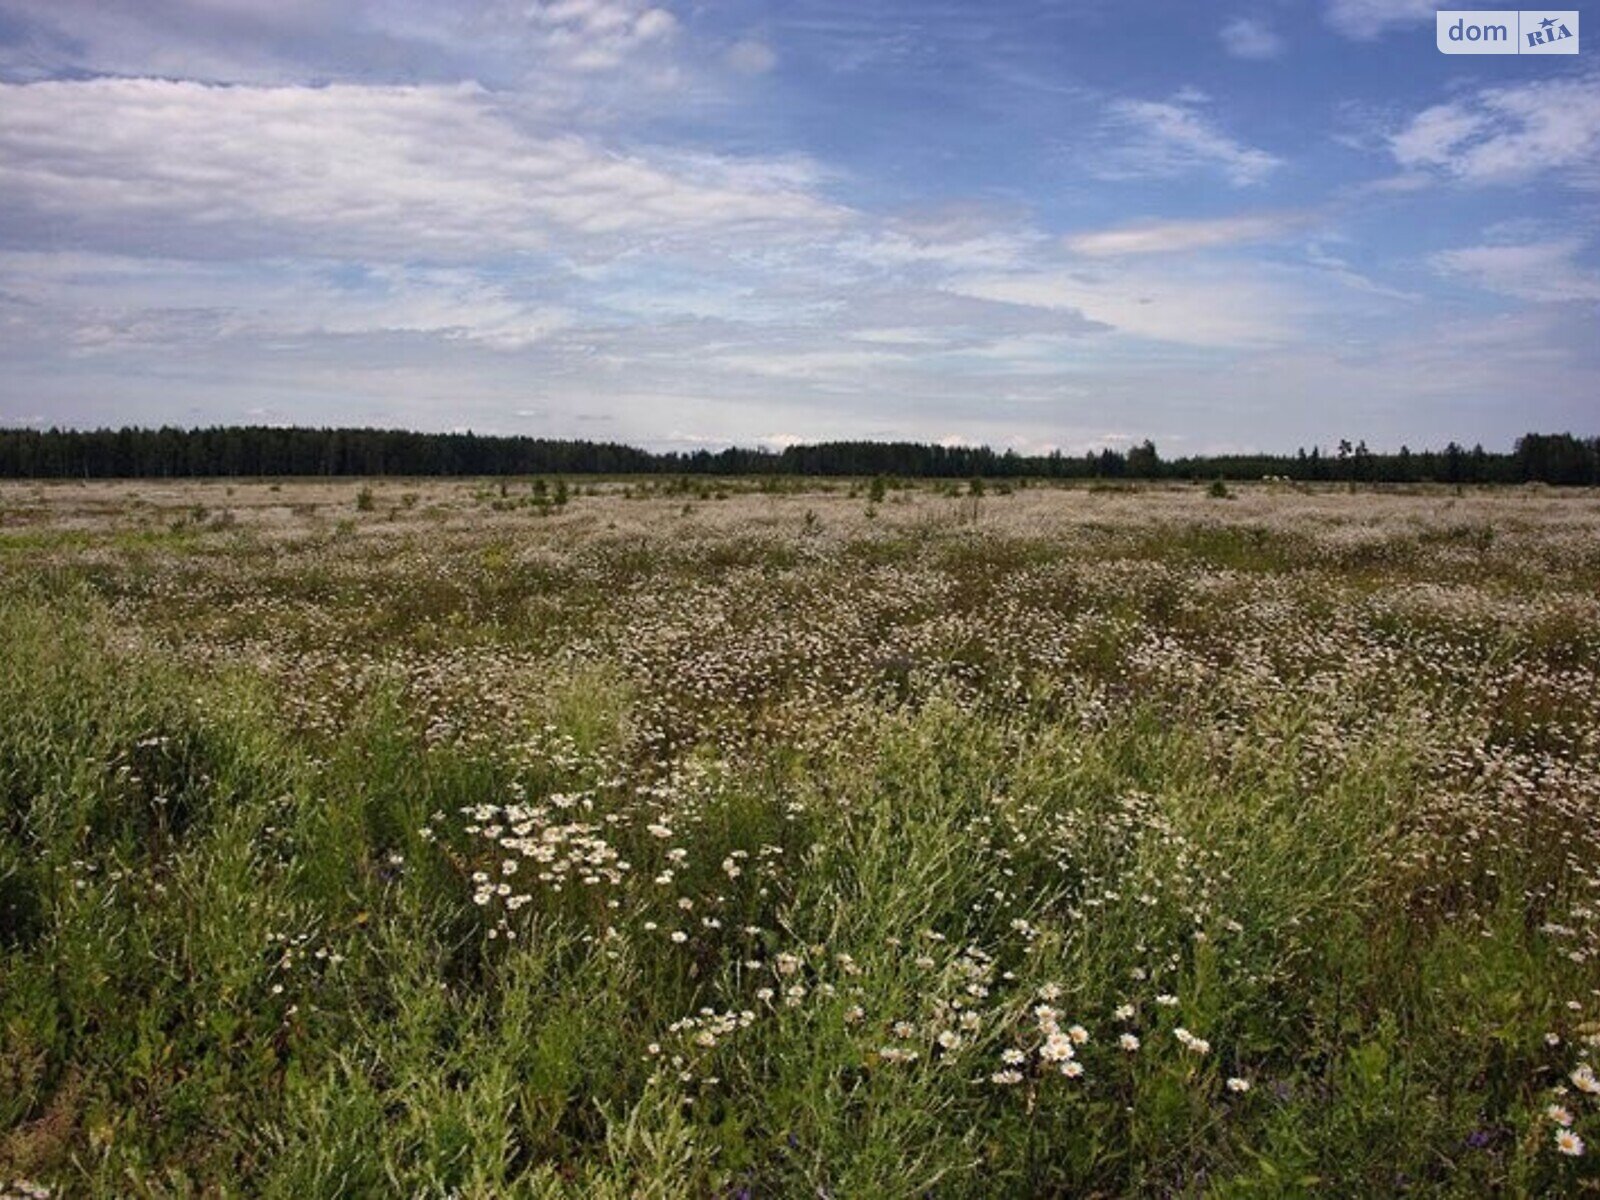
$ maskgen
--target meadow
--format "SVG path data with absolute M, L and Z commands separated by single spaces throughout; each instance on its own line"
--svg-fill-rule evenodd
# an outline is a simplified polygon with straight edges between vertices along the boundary
M 1600 493 L 1581 490 L 1152 485 L 1060 487 L 889 481 L 392 480 L 0 483 L 0 1196 L 875 1197 L 1577 1195 L 1600 1187 Z

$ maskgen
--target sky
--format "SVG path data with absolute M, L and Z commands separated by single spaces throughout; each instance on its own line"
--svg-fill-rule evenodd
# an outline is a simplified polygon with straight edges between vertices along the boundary
M 0 425 L 339 424 L 616 440 L 661 450 L 845 439 L 907 439 L 1074 453 L 1151 438 L 1167 456 L 1367 441 L 1374 450 L 1460 443 L 1504 447 L 1525 430 L 1600 432 L 1600 40 L 1573 56 L 1445 56 L 1435 48 L 1434 7 L 1407 0 L 927 0 L 0 0 Z M 1579 36 L 1600 39 L 1600 4 L 1581 11 Z

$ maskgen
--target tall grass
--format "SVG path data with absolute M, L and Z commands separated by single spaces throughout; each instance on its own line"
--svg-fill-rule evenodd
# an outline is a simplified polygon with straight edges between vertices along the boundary
M 307 728 L 280 680 L 236 659 L 206 664 L 131 627 L 104 587 L 46 574 L 0 589 L 0 1179 L 36 1180 L 66 1195 L 879 1196 L 1564 1194 L 1596 1186 L 1590 1157 L 1560 1153 L 1550 1105 L 1568 1108 L 1579 1136 L 1600 1135 L 1600 1119 L 1581 1079 L 1600 981 L 1581 935 L 1599 877 L 1593 844 L 1572 825 L 1594 809 L 1592 743 L 1504 750 L 1479 701 L 1402 671 L 1267 696 L 1216 688 L 1180 697 L 1073 690 L 1074 672 L 1125 670 L 1122 646 L 1010 691 L 912 667 L 892 690 L 862 686 L 827 698 L 826 734 L 730 737 L 721 723 L 670 740 L 656 735 L 663 684 L 595 654 L 553 659 L 536 707 L 505 713 L 493 737 L 443 736 L 400 672 L 371 672 L 340 720 Z M 1169 582 L 1122 600 L 1130 630 L 1156 620 L 1206 634 L 1190 592 Z M 939 551 L 957 594 L 999 604 L 972 547 Z M 1581 626 L 1539 620 L 1540 654 L 1589 636 Z M 1543 775 L 1503 777 L 1518 753 L 1542 755 Z M 1050 561 L 1031 540 L 1014 569 Z

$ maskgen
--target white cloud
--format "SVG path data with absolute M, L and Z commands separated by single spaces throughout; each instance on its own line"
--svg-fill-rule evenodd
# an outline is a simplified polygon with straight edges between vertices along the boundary
M 646 6 L 633 0 L 536 0 L 525 11 L 529 23 L 543 31 L 543 42 L 557 62 L 583 72 L 613 69 L 640 48 L 672 39 L 678 29 L 678 21 L 667 9 Z
M 1222 264 L 1191 263 L 1182 268 L 1162 269 L 1122 262 L 1113 268 L 1086 266 L 961 278 L 949 285 L 952 291 L 993 301 L 1073 312 L 1132 337 L 1187 346 L 1216 348 L 1260 346 L 1293 340 L 1306 311 L 1306 301 L 1287 279 L 1264 267 L 1244 268 Z
M 1024 257 L 1039 240 L 1027 231 L 994 230 L 947 236 L 919 234 L 890 226 L 843 240 L 837 248 L 846 257 L 879 269 L 907 268 L 922 265 L 936 268 L 957 269 L 990 268 L 1012 264 Z
M 1429 107 L 1390 137 L 1390 151 L 1403 168 L 1435 170 L 1470 184 L 1516 183 L 1550 173 L 1560 182 L 1588 188 L 1600 187 L 1600 80 L 1592 76 L 1538 81 L 1507 87 L 1482 90 L 1472 97 Z
M 318 5 L 311 0 L 286 0 L 281 5 L 215 4 L 200 0 L 0 0 L 0 11 L 8 20 L 8 36 L 0 46 L 0 65 L 8 78 L 47 77 L 69 71 L 276 82 L 303 77 L 308 65 L 326 70 L 340 56 L 350 57 L 354 48 L 341 6 Z M 417 69 L 416 47 L 371 31 L 366 53 L 378 52 L 409 69 Z
M 1312 219 L 1307 213 L 1284 212 L 1253 214 L 1227 218 L 1154 221 L 1071 235 L 1064 239 L 1064 245 L 1074 253 L 1095 257 L 1184 252 L 1211 247 L 1274 240 L 1301 229 Z
M 718 367 L 736 372 L 745 372 L 766 376 L 818 381 L 850 382 L 859 387 L 866 388 L 866 379 L 872 370 L 888 365 L 908 363 L 912 359 L 906 351 L 857 348 L 816 348 L 789 352 L 777 351 L 744 351 L 712 354 L 709 359 Z
M 573 315 L 559 308 L 516 296 L 511 291 L 463 273 L 405 271 L 385 283 L 379 295 L 355 296 L 327 285 L 315 291 L 298 290 L 273 296 L 271 306 L 238 309 L 223 325 L 225 335 L 275 336 L 392 333 L 422 334 L 476 343 L 497 350 L 525 350 L 574 325 Z
M 1219 37 L 1227 53 L 1234 57 L 1249 60 L 1269 60 L 1281 56 L 1285 49 L 1284 39 L 1265 22 L 1254 18 L 1238 17 L 1229 21 L 1220 28 Z
M 1487 245 L 1459 248 L 1436 253 L 1429 261 L 1441 273 L 1483 289 L 1534 302 L 1600 301 L 1600 271 L 1578 265 L 1574 260 L 1584 244 L 1576 238 L 1511 245 Z
M 1269 152 L 1239 142 L 1223 132 L 1191 103 L 1121 99 L 1110 104 L 1107 129 L 1093 173 L 1106 180 L 1173 177 L 1199 170 L 1217 170 L 1236 187 L 1262 183 L 1282 162 Z
M 1305 247 L 1305 261 L 1346 287 L 1356 291 L 1413 304 L 1422 298 L 1418 294 L 1389 286 L 1379 282 L 1355 269 L 1348 261 L 1325 250 L 1314 242 Z
M 759 75 L 768 72 L 776 65 L 777 57 L 773 50 L 765 43 L 757 39 L 747 38 L 734 43 L 726 52 L 725 59 L 729 66 L 742 74 L 751 75 Z
M 1432 20 L 1438 5 L 1435 0 L 1329 0 L 1326 15 L 1329 24 L 1348 37 L 1363 40 L 1372 39 L 1387 31 L 1390 26 L 1414 24 Z
M 0 45 L 0 65 L 11 78 L 47 77 L 71 71 L 257 83 L 409 81 L 454 82 L 469 78 L 520 85 L 526 90 L 558 88 L 587 76 L 637 67 L 632 83 L 648 79 L 669 63 L 681 25 L 669 9 L 643 0 L 454 0 L 450 3 L 418 3 L 413 0 L 371 0 L 343 5 L 309 0 L 0 0 L 0 11 L 11 19 L 6 42 Z
M 1416 437 L 1429 440 L 1448 435 L 1464 441 L 1480 437 L 1492 444 L 1529 428 L 1554 427 L 1592 407 L 1594 356 L 1579 352 L 1573 326 L 1557 309 L 1538 309 L 1519 314 L 1443 319 L 1354 346 L 1297 346 L 1260 357 L 1248 378 L 1208 379 L 1212 394 L 1224 398 L 1230 385 L 1247 395 L 1298 395 L 1306 405 L 1301 413 L 1319 413 L 1336 424 L 1326 435 L 1341 436 L 1352 420 L 1366 424 L 1402 413 L 1415 420 Z M 1501 429 L 1476 434 L 1486 420 Z
M 464 269 L 378 267 L 357 271 L 294 263 L 191 262 L 110 255 L 0 251 L 0 273 L 30 311 L 17 318 L 47 336 L 65 337 L 79 352 L 219 340 L 382 334 L 422 334 L 504 350 L 524 350 L 575 325 L 573 314 L 539 297 L 537 287 L 520 289 Z
M 857 286 L 843 289 L 844 302 L 833 316 L 832 325 L 853 341 L 907 347 L 934 347 L 966 353 L 984 347 L 991 349 L 1007 340 L 1034 335 L 1079 336 L 1109 332 L 1106 325 L 1031 306 L 992 301 L 957 293 L 942 286 L 943 277 L 920 286 L 895 276 L 876 286 Z M 987 273 L 993 268 L 979 268 L 971 273 Z
M 1390 138 L 1390 149 L 1396 159 L 1406 166 L 1443 166 L 1450 162 L 1456 148 L 1483 128 L 1486 119 L 1482 113 L 1453 103 L 1434 106 L 1421 112 L 1403 129 Z
M 913 326 L 866 328 L 853 331 L 847 334 L 850 339 L 866 343 L 905 346 L 942 346 L 949 341 L 949 335 Z
M 0 190 L 8 199 L 0 228 L 88 245 L 193 255 L 294 253 L 356 258 L 474 258 L 552 246 L 580 255 L 617 239 L 668 238 L 745 228 L 772 231 L 828 226 L 845 216 L 811 189 L 813 174 L 805 162 L 613 151 L 585 137 L 530 128 L 476 86 L 283 88 L 217 87 L 163 80 L 101 80 L 0 86 Z

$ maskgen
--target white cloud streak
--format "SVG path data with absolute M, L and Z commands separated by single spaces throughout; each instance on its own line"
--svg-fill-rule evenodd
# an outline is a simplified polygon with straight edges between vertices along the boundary
M 1175 177 L 1197 171 L 1219 171 L 1233 186 L 1244 187 L 1261 183 L 1282 165 L 1282 160 L 1268 152 L 1243 143 L 1227 135 L 1210 118 L 1190 103 L 1119 99 L 1109 106 L 1107 135 L 1092 173 L 1105 180 Z
M 952 291 L 988 300 L 1070 312 L 1134 338 L 1191 347 L 1234 348 L 1270 345 L 1294 340 L 1307 311 L 1307 300 L 1303 292 L 1271 268 L 1202 263 L 1166 267 L 1122 263 L 1111 267 L 1086 266 L 963 277 L 949 285 Z
M 0 0 L 0 16 L 10 17 L 11 35 L 0 49 L 0 67 L 14 77 L 71 70 L 124 75 L 161 75 L 201 80 L 282 84 L 330 80 L 349 82 L 404 79 L 443 82 L 475 77 L 549 88 L 563 76 L 580 77 L 638 67 L 642 78 L 671 69 L 681 24 L 668 8 L 645 0 L 450 0 L 366 0 L 362 3 L 334 4 L 311 0 Z
M 1345 36 L 1360 40 L 1368 40 L 1378 37 L 1393 26 L 1412 25 L 1432 20 L 1439 5 L 1433 0 L 1328 0 L 1326 18 L 1329 24 Z
M 1071 252 L 1092 257 L 1111 257 L 1131 255 L 1182 253 L 1208 248 L 1276 240 L 1299 231 L 1313 219 L 1310 214 L 1286 212 L 1251 214 L 1224 218 L 1153 221 L 1070 235 L 1064 239 L 1064 244 Z
M 1429 107 L 1390 137 L 1389 147 L 1396 161 L 1405 168 L 1430 170 L 1472 185 L 1520 183 L 1544 175 L 1578 187 L 1600 188 L 1600 79 L 1592 76 L 1543 80 L 1507 87 L 1484 89 L 1473 96 Z
M 1457 248 L 1437 253 L 1429 259 L 1439 273 L 1489 291 L 1532 302 L 1600 302 L 1600 271 L 1580 266 L 1575 260 L 1584 244 L 1575 238 L 1511 245 L 1487 245 Z
M 35 324 L 66 340 L 78 353 L 139 346 L 153 347 L 210 340 L 417 333 L 509 351 L 525 349 L 574 325 L 575 314 L 516 287 L 461 268 L 374 267 L 358 271 L 287 262 L 241 264 L 85 254 L 0 251 L 0 272 L 15 296 L 26 296 Z
M 350 258 L 470 258 L 551 248 L 599 248 L 609 239 L 670 238 L 744 229 L 773 233 L 834 225 L 845 213 L 816 194 L 805 162 L 614 151 L 581 136 L 526 127 L 491 94 L 476 86 L 279 88 L 219 87 L 169 81 L 102 79 L 0 86 L 0 190 L 8 199 L 0 228 L 28 227 L 87 246 L 141 244 L 154 251 L 232 254 L 289 252 Z

